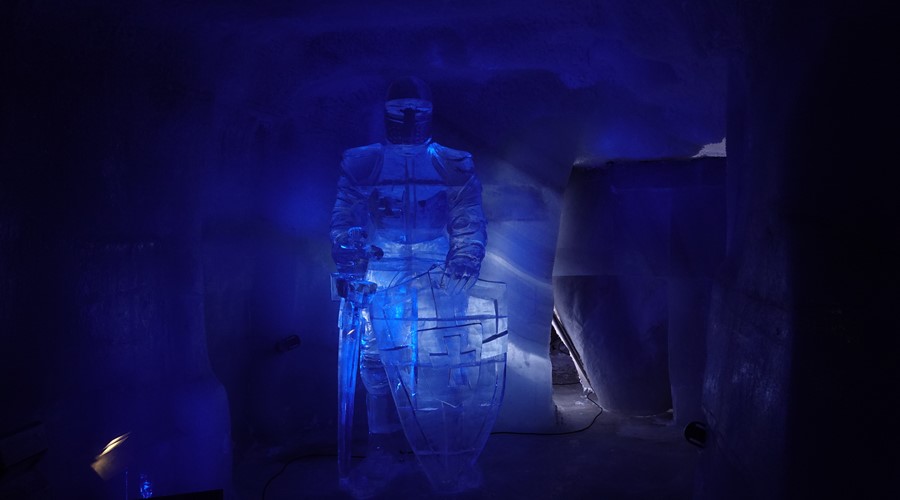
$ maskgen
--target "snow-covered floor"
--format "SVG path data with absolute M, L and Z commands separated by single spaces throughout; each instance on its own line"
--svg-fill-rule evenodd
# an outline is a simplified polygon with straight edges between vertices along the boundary
M 558 435 L 546 435 L 498 433 L 491 436 L 478 462 L 483 476 L 481 488 L 446 498 L 471 499 L 592 498 L 608 500 L 627 499 L 688 499 L 692 497 L 694 471 L 700 451 L 685 441 L 681 428 L 673 423 L 670 413 L 649 417 L 628 417 L 609 412 L 603 412 L 583 395 L 580 384 L 554 386 L 554 398 L 558 408 Z M 309 498 L 350 499 L 354 496 L 338 487 L 335 456 L 322 455 L 296 459 L 286 465 L 282 462 L 239 464 L 234 471 L 236 489 L 241 499 L 260 499 L 265 492 L 265 500 Z M 432 498 L 436 496 L 411 454 L 395 464 L 393 479 L 371 498 L 398 499 Z

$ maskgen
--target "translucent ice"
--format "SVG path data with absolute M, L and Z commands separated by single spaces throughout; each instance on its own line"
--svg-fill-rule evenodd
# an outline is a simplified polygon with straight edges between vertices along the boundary
M 470 318 L 502 284 L 488 285 L 477 280 L 485 254 L 486 232 L 481 200 L 482 188 L 469 153 L 448 148 L 431 140 L 431 93 L 420 79 L 405 79 L 391 84 L 385 106 L 386 144 L 374 144 L 345 151 L 331 223 L 332 252 L 339 271 L 348 281 L 373 283 L 377 288 L 370 311 L 363 314 L 342 302 L 342 325 L 363 317 L 365 325 L 355 325 L 361 360 L 359 368 L 366 389 L 370 436 L 389 433 L 397 427 L 397 401 L 404 430 L 423 465 L 436 455 L 445 466 L 450 461 L 471 465 L 484 443 L 502 397 L 505 368 L 505 334 L 492 338 L 487 359 L 482 362 L 483 327 L 498 328 L 499 299 L 492 299 L 490 315 L 483 311 Z M 460 482 L 449 479 L 463 472 L 459 466 L 437 473 L 435 467 L 426 467 L 436 487 L 443 490 L 459 490 Z M 356 382 L 347 377 L 358 367 L 341 351 L 341 398 L 350 398 Z M 416 402 L 454 401 L 452 410 L 412 407 L 398 390 L 417 390 Z M 403 346 L 393 345 L 392 327 L 404 325 Z M 433 437 L 450 431 L 462 433 L 456 441 L 442 442 Z M 421 351 L 431 363 L 420 364 L 416 357 Z M 422 321 L 440 322 L 440 326 L 418 327 Z M 430 421 L 435 418 L 444 423 L 443 431 Z M 390 358 L 392 367 L 385 373 L 383 361 Z M 442 377 L 430 375 L 436 370 L 446 372 Z M 351 340 L 342 333 L 342 347 Z M 342 403 L 341 412 L 353 410 Z M 342 425 L 350 425 L 342 412 Z M 397 356 L 410 356 L 405 362 Z M 421 436 L 433 436 L 423 442 Z
M 451 493 L 477 486 L 480 481 L 475 462 L 486 442 L 498 413 L 504 390 L 507 342 L 507 322 L 504 284 L 480 280 L 466 293 L 450 293 L 440 285 L 442 270 L 436 269 L 389 287 L 377 295 L 372 307 L 373 320 L 382 326 L 376 329 L 379 348 L 406 437 L 436 491 Z
M 360 355 L 360 340 L 366 329 L 370 329 L 369 312 L 368 306 L 371 302 L 376 284 L 362 280 L 355 280 L 351 274 L 335 273 L 332 278 L 338 294 L 342 299 L 339 317 L 338 392 L 339 405 L 338 466 L 340 481 L 345 484 L 349 482 L 350 470 L 352 427 L 357 374 Z

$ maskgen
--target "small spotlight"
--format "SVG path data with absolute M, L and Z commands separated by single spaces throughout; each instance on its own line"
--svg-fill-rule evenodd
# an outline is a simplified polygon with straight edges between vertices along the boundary
M 125 466 L 126 459 L 121 456 L 121 446 L 130 436 L 130 431 L 113 439 L 104 447 L 100 453 L 91 464 L 91 468 L 105 481 L 107 481 L 118 474 Z
M 684 436 L 688 442 L 700 448 L 705 448 L 708 432 L 707 425 L 701 422 L 694 421 L 686 425 L 684 432 Z
M 101 453 L 95 458 L 99 458 L 114 450 L 118 446 L 124 442 L 130 436 L 130 432 L 117 437 L 112 440 L 106 445 Z

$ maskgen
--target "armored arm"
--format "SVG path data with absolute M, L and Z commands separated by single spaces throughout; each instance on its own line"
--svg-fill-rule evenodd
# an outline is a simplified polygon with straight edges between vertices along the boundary
M 440 166 L 448 185 L 449 218 L 447 228 L 449 239 L 449 248 L 445 265 L 445 275 L 451 281 L 450 288 L 467 288 L 473 286 L 480 271 L 482 261 L 485 255 L 486 233 L 486 223 L 482 206 L 482 186 L 474 171 L 474 166 L 470 153 L 442 147 L 438 151 Z
M 482 206 L 482 186 L 477 177 L 473 173 L 462 187 L 451 189 L 448 195 L 450 207 L 450 219 L 448 223 L 448 231 L 450 242 L 450 247 L 447 258 L 447 267 L 450 274 L 465 274 L 476 278 L 480 271 L 481 263 L 485 255 L 486 233 L 486 223 Z
M 368 221 L 366 186 L 360 181 L 366 182 L 374 174 L 374 170 L 378 163 L 380 148 L 374 145 L 345 151 L 341 164 L 341 175 L 339 179 L 335 204 L 332 211 L 330 234 L 332 245 L 332 256 L 340 273 L 349 273 L 360 277 L 365 274 L 369 257 L 380 258 L 383 254 L 379 248 L 365 244 L 367 237 L 365 229 Z

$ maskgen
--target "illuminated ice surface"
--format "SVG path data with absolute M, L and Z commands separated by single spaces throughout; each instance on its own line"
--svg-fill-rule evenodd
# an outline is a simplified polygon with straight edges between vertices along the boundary
M 486 442 L 498 413 L 504 391 L 507 343 L 507 318 L 505 308 L 505 284 L 480 280 L 466 293 L 450 294 L 440 286 L 442 271 L 437 268 L 413 279 L 390 287 L 377 295 L 372 307 L 373 320 L 382 327 L 376 328 L 379 348 L 406 437 L 435 490 L 448 493 L 469 489 L 480 485 L 480 475 L 474 465 Z
M 339 316 L 338 393 L 339 406 L 338 411 L 339 424 L 338 447 L 338 467 L 340 480 L 344 483 L 349 482 L 352 432 L 357 375 L 360 358 L 360 339 L 366 329 L 370 329 L 369 312 L 368 306 L 371 302 L 375 287 L 374 283 L 361 280 L 354 280 L 351 274 L 334 273 L 333 280 L 336 295 L 342 298 L 341 309 Z
M 437 491 L 457 491 L 478 483 L 471 465 L 480 452 L 495 419 L 503 393 L 506 355 L 506 318 L 499 319 L 503 284 L 477 281 L 485 251 L 486 233 L 479 182 L 469 153 L 445 147 L 430 140 L 431 106 L 429 89 L 418 79 L 404 79 L 392 84 L 384 107 L 388 144 L 374 144 L 344 151 L 331 227 L 332 253 L 339 272 L 346 282 L 368 282 L 378 287 L 369 310 L 371 322 L 342 295 L 342 319 L 340 361 L 340 434 L 339 461 L 342 481 L 356 489 L 347 467 L 349 452 L 346 445 L 353 409 L 351 404 L 357 367 L 367 391 L 367 412 L 370 435 L 370 451 L 400 424 Z M 360 484 L 385 480 L 363 475 Z M 359 359 L 350 344 L 359 345 Z

